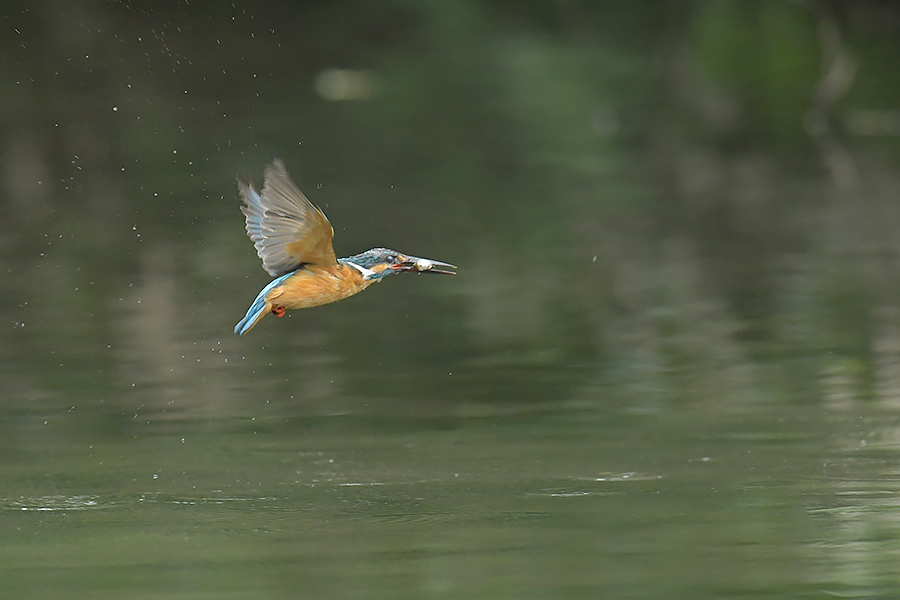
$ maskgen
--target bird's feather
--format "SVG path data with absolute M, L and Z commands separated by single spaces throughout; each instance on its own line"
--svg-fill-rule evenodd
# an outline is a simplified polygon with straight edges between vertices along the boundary
M 291 272 L 303 264 L 333 266 L 337 264 L 332 244 L 333 228 L 324 213 L 309 201 L 293 182 L 279 159 L 275 159 L 266 169 L 264 184 L 260 192 L 239 180 L 238 185 L 245 204 L 241 208 L 246 220 L 246 230 L 254 245 L 266 271 L 276 277 Z
M 262 289 L 253 302 L 242 319 L 236 325 L 234 329 L 235 333 L 242 335 L 254 327 L 258 321 L 272 310 L 273 306 L 271 300 L 273 296 L 269 293 L 279 288 L 292 274 L 290 273 L 275 279 Z

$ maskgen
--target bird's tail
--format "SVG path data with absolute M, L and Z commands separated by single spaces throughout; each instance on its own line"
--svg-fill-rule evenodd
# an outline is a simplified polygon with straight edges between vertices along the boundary
M 266 298 L 266 293 L 268 289 L 261 292 L 249 308 L 245 315 L 235 326 L 234 331 L 237 335 L 242 335 L 254 327 L 258 321 L 272 310 L 272 304 Z
M 276 289 L 286 280 L 292 276 L 293 272 L 282 275 L 274 280 L 261 290 L 243 318 L 236 325 L 234 329 L 235 333 L 242 335 L 254 327 L 259 320 L 273 310 L 273 303 L 269 300 L 270 294 L 274 289 L 273 296 L 278 297 L 282 292 Z

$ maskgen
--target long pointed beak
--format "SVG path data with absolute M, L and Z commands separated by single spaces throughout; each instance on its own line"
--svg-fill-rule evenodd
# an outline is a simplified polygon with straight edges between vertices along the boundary
M 411 271 L 410 272 L 439 274 L 456 275 L 455 271 L 445 270 L 448 269 L 456 269 L 456 266 L 445 262 L 423 258 L 408 256 L 406 260 L 394 266 L 391 268 L 403 272 Z

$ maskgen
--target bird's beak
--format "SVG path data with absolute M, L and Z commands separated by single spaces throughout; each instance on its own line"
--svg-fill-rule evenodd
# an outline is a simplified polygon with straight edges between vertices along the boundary
M 407 256 L 405 260 L 391 267 L 391 268 L 400 272 L 408 272 L 456 275 L 455 271 L 445 270 L 448 269 L 456 269 L 456 266 L 448 263 L 430 259 Z

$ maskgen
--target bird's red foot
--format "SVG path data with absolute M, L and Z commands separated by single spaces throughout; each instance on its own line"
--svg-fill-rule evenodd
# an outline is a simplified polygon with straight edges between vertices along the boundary
M 285 315 L 286 311 L 284 307 L 279 306 L 272 308 L 272 313 L 277 317 L 282 317 Z

